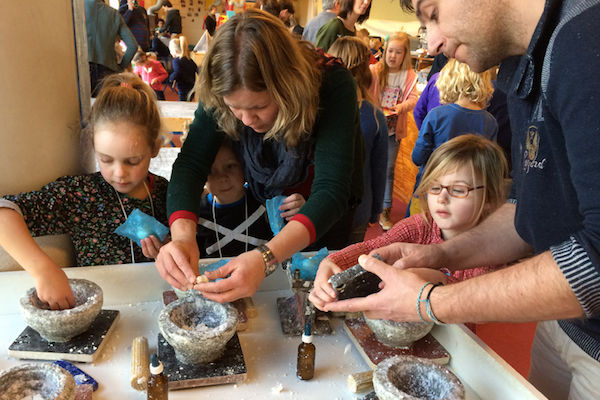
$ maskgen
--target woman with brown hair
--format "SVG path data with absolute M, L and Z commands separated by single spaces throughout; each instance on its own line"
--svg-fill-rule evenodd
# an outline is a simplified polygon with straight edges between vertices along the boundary
M 360 130 L 355 83 L 351 75 L 341 64 L 316 52 L 308 43 L 295 40 L 280 20 L 260 10 L 249 10 L 235 16 L 217 30 L 214 41 L 203 62 L 196 92 L 200 101 L 188 136 L 174 165 L 168 193 L 168 210 L 173 241 L 161 248 L 156 264 L 162 277 L 178 289 L 196 288 L 207 298 L 222 302 L 252 295 L 265 277 L 275 269 L 276 265 L 312 243 L 314 248 L 326 245 L 331 249 L 339 249 L 347 245 L 352 223 L 354 207 L 360 202 L 362 191 L 363 138 Z M 195 284 L 198 267 L 198 249 L 195 238 L 197 211 L 207 174 L 225 135 L 233 139 L 235 149 L 241 155 L 249 191 L 262 202 L 279 195 L 288 195 L 280 209 L 284 218 L 298 211 L 272 240 L 254 250 L 243 253 L 215 272 L 207 273 L 209 279 L 226 278 L 216 282 Z M 308 200 L 301 208 L 292 200 L 291 193 L 300 193 Z

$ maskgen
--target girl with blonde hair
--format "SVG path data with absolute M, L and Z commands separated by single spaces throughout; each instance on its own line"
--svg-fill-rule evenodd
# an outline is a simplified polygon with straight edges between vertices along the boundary
M 489 71 L 478 73 L 472 71 L 467 64 L 461 63 L 451 58 L 441 71 L 437 81 L 441 106 L 432 109 L 425 118 L 422 125 L 412 153 L 412 160 L 419 168 L 414 189 L 418 186 L 426 164 L 433 151 L 443 143 L 454 137 L 468 133 L 476 133 L 496 142 L 498 125 L 494 116 L 484 110 L 493 93 L 493 88 Z M 419 211 L 415 208 L 410 209 L 417 204 L 413 199 L 409 205 L 406 216 Z
M 425 244 L 436 244 L 452 238 L 479 224 L 489 215 L 505 202 L 508 183 L 508 166 L 502 149 L 495 143 L 478 135 L 464 135 L 447 141 L 434 151 L 429 161 L 417 192 L 424 201 L 422 212 L 399 221 L 386 233 L 373 239 L 352 245 L 332 254 L 321 262 L 314 283 L 314 288 L 308 299 L 321 310 L 326 304 L 336 300 L 335 293 L 328 282 L 329 277 L 356 264 L 360 255 L 376 253 L 379 248 L 398 242 Z M 459 281 L 489 272 L 497 267 L 483 266 L 469 269 L 448 271 L 448 281 Z
M 188 101 L 191 96 L 191 94 L 195 82 L 197 70 L 197 66 L 190 56 L 190 52 L 187 40 L 185 36 L 181 35 L 169 42 L 169 49 L 172 56 L 173 57 L 172 64 L 173 71 L 169 77 L 169 80 L 175 84 L 177 88 L 180 101 Z
M 383 55 L 379 63 L 371 65 L 371 69 L 374 78 L 371 90 L 386 114 L 388 127 L 388 152 L 386 176 L 386 185 L 382 211 L 379 222 L 384 230 L 390 229 L 394 225 L 390 217 L 392 205 L 394 170 L 400 142 L 407 134 L 408 113 L 414 109 L 418 99 L 418 93 L 416 88 L 417 76 L 413 70 L 410 52 L 410 43 L 408 35 L 402 31 L 390 36 L 385 44 Z
M 364 236 L 368 225 L 376 223 L 382 210 L 382 205 L 385 186 L 385 175 L 381 172 L 385 170 L 387 162 L 387 127 L 385 117 L 369 89 L 372 82 L 372 75 L 369 68 L 370 61 L 372 54 L 364 41 L 356 37 L 346 36 L 336 40 L 330 48 L 328 54 L 340 58 L 355 78 L 357 85 L 357 93 L 359 104 L 361 128 L 365 141 L 364 189 L 363 200 L 355 212 L 351 243 L 364 241 Z
M 311 244 L 315 247 L 341 248 L 348 244 L 354 209 L 362 196 L 363 141 L 359 123 L 356 88 L 352 75 L 336 60 L 317 53 L 311 45 L 295 40 L 280 20 L 260 10 L 250 9 L 233 17 L 216 31 L 214 40 L 202 64 L 196 91 L 200 102 L 187 138 L 175 163 L 169 185 L 168 204 L 173 241 L 161 248 L 156 264 L 161 276 L 178 289 L 196 288 L 207 298 L 221 302 L 252 295 L 266 276 L 275 270 L 278 264 Z M 204 183 L 225 135 L 233 139 L 235 151 L 241 156 L 249 191 L 262 203 L 279 195 L 287 196 L 280 208 L 282 215 L 298 207 L 297 200 L 291 193 L 300 193 L 307 201 L 274 238 L 252 250 L 244 252 L 216 271 L 206 274 L 210 280 L 225 278 L 215 282 L 195 284 L 199 253 L 195 238 L 197 215 Z

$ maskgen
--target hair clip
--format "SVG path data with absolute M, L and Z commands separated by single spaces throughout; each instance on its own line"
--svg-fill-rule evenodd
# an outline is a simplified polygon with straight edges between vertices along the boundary
M 120 86 L 126 88 L 132 88 L 131 84 L 127 82 L 121 82 Z

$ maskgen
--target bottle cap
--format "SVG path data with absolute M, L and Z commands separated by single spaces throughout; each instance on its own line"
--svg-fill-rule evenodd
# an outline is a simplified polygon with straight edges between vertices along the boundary
M 302 336 L 302 341 L 305 343 L 312 343 L 312 338 L 311 327 L 310 323 L 306 323 L 303 335 Z
M 163 367 L 162 363 L 158 360 L 156 353 L 153 353 L 150 358 L 150 370 L 151 374 L 155 375 L 159 374 L 163 372 Z

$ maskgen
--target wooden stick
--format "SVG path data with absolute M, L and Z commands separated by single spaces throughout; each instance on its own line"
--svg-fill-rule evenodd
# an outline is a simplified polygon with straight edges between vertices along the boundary
M 357 393 L 369 390 L 373 388 L 372 377 L 373 379 L 373 371 L 371 370 L 366 371 L 349 375 L 347 379 L 347 385 L 353 393 Z
M 149 351 L 147 338 L 143 336 L 138 336 L 133 339 L 132 346 L 131 371 L 130 384 L 134 389 L 141 391 L 146 391 L 148 380 L 150 376 L 149 365 Z

